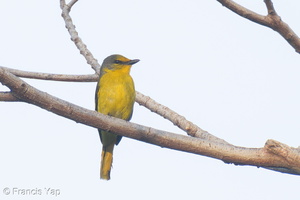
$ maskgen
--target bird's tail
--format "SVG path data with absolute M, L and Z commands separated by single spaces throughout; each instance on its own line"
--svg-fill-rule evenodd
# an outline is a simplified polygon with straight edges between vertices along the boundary
M 112 165 L 113 152 L 114 146 L 116 144 L 112 143 L 111 145 L 105 147 L 103 146 L 102 150 L 101 161 L 100 178 L 102 179 L 109 180 L 110 178 L 110 173 Z

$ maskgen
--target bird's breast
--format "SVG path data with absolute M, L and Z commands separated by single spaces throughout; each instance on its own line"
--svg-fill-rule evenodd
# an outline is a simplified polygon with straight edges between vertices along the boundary
M 98 112 L 123 119 L 129 120 L 132 114 L 133 106 L 135 99 L 135 92 L 133 80 L 129 74 L 123 73 L 110 72 L 103 75 L 100 79 L 98 85 L 99 89 L 97 93 L 98 97 L 98 100 L 97 104 L 98 108 Z

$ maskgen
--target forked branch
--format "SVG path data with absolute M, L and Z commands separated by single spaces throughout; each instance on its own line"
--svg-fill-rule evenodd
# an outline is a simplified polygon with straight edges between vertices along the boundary
M 265 3 L 267 8 L 268 14 L 265 16 L 254 12 L 238 4 L 231 0 L 216 0 L 219 2 L 224 6 L 235 13 L 249 20 L 259 24 L 270 28 L 277 32 L 294 48 L 296 52 L 300 53 L 300 39 L 294 31 L 280 18 L 276 12 L 272 2 L 271 0 L 264 0 Z
M 220 143 L 198 138 L 181 135 L 152 128 L 132 123 L 119 119 L 104 115 L 100 113 L 83 108 L 38 90 L 12 74 L 4 68 L 0 68 L 0 82 L 8 87 L 14 96 L 21 101 L 32 104 L 64 117 L 86 125 L 116 133 L 117 134 L 163 147 L 206 156 L 222 160 L 227 163 L 233 163 L 237 165 L 251 165 L 288 173 L 300 175 L 300 156 L 299 149 L 293 148 L 270 139 L 264 148 L 250 148 L 238 147 L 233 145 Z

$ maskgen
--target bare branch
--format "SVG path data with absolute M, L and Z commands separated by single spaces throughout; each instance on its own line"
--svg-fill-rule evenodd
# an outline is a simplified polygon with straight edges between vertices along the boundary
M 267 26 L 265 18 L 267 18 L 266 17 L 250 10 L 238 4 L 233 1 L 229 0 L 216 0 L 219 2 L 224 6 L 230 10 L 241 16 L 250 20 L 254 22 L 258 23 L 262 25 Z
M 246 148 L 234 146 L 229 144 L 225 144 L 177 134 L 155 129 L 132 123 L 116 118 L 104 115 L 100 113 L 83 108 L 38 90 L 12 74 L 3 68 L 0 68 L 0 82 L 8 87 L 16 97 L 27 103 L 33 104 L 49 111 L 59 115 L 83 124 L 113 132 L 117 134 L 156 145 L 172 149 L 203 155 L 222 160 L 227 163 L 234 163 L 238 165 L 251 165 L 270 168 L 271 170 L 284 169 L 286 173 L 291 173 L 300 175 L 300 155 L 299 151 L 294 148 L 285 148 L 286 154 L 283 154 L 289 156 L 288 162 L 282 153 L 277 154 L 276 152 L 282 152 L 278 149 L 286 145 L 277 145 L 277 151 L 271 151 L 268 144 L 268 148 Z
M 66 0 L 60 0 L 60 6 L 62 10 L 65 6 L 68 7 L 68 12 L 70 12 L 72 7 L 78 0 L 74 0 L 70 1 L 67 5 L 65 1 Z
M 292 148 L 287 145 L 274 140 L 268 140 L 265 145 L 264 148 L 265 149 L 269 152 L 281 157 L 286 160 L 287 163 L 293 163 L 297 162 L 298 164 L 296 165 L 300 165 L 300 148 Z M 284 168 L 275 168 L 276 171 L 280 171 L 281 172 L 286 173 L 286 169 Z M 289 173 L 294 174 L 298 174 L 298 172 L 297 170 L 293 171 L 293 167 L 291 167 L 291 169 L 289 172 Z M 265 167 L 268 169 L 274 170 L 274 168 L 270 167 Z
M 80 52 L 85 58 L 87 62 L 95 71 L 98 75 L 100 72 L 100 65 L 97 60 L 93 57 L 92 53 L 88 50 L 86 45 L 82 42 L 81 38 L 79 37 L 71 18 L 69 14 L 70 11 L 72 6 L 78 1 L 76 0 L 71 1 L 68 5 L 66 5 L 65 0 L 60 0 L 60 4 L 62 11 L 62 16 L 65 22 L 66 27 L 71 37 L 71 39 L 75 44 L 77 48 L 78 48 Z
M 0 92 L 0 101 L 12 102 L 19 101 L 20 101 L 19 99 L 14 96 L 11 92 Z
M 57 81 L 76 82 L 95 82 L 97 81 L 99 77 L 98 74 L 82 75 L 74 75 L 60 74 L 42 73 L 36 72 L 32 72 L 24 71 L 10 68 L 2 67 L 4 68 L 16 76 L 26 78 L 35 79 L 46 80 Z
M 268 11 L 268 15 L 277 15 L 277 14 L 274 8 L 273 4 L 271 0 L 264 0 L 265 3 Z
M 167 107 L 160 104 L 155 101 L 148 96 L 146 96 L 138 92 L 136 92 L 136 102 L 161 116 L 170 121 L 175 125 L 187 133 L 188 135 L 208 140 L 225 144 L 229 144 L 226 141 L 208 133 L 208 132 L 202 129 L 185 118 Z
M 277 14 L 274 8 L 273 4 L 271 0 L 265 0 L 265 3 L 268 10 L 268 15 L 266 16 L 261 15 L 254 12 L 238 4 L 231 0 L 216 0 L 219 2 L 224 6 L 237 14 L 254 22 L 270 28 L 279 33 L 296 51 L 296 52 L 300 53 L 300 39 L 288 25 L 284 22 L 281 19 Z
M 69 7 L 69 13 L 72 7 L 78 0 L 72 0 L 72 2 L 71 0 L 67 6 Z

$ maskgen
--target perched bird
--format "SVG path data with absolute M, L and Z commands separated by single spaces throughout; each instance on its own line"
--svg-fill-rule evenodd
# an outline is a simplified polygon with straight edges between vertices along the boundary
M 118 118 L 129 121 L 131 119 L 133 111 L 133 107 L 135 100 L 135 89 L 133 80 L 130 74 L 131 66 L 140 61 L 137 59 L 131 60 L 121 55 L 114 54 L 108 57 L 104 60 L 101 66 L 100 73 L 100 77 L 97 85 L 95 97 L 96 103 L 96 111 L 100 112 L 100 113 Z M 101 141 L 103 145 L 101 159 L 100 179 L 110 180 L 110 173 L 112 165 L 112 160 L 114 145 L 117 145 L 120 141 L 122 137 L 113 133 L 98 129 Z

